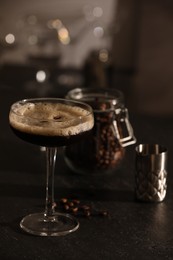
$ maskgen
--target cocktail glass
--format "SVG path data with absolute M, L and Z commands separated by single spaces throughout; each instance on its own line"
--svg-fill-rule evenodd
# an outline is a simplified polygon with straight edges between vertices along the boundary
M 58 147 L 68 145 L 79 140 L 87 135 L 92 128 L 94 123 L 92 108 L 85 103 L 56 98 L 36 98 L 32 99 L 25 99 L 12 104 L 9 115 L 9 120 L 10 126 L 16 136 L 25 141 L 33 144 L 46 147 L 46 161 L 47 165 L 46 190 L 46 195 L 45 208 L 44 212 L 31 214 L 23 218 L 20 223 L 20 227 L 25 231 L 33 235 L 46 236 L 58 236 L 68 234 L 78 229 L 80 223 L 74 217 L 69 214 L 57 212 L 55 211 L 54 192 L 54 172 Z

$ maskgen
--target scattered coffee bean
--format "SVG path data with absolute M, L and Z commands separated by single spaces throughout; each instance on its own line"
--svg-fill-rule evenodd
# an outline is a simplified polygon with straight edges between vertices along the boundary
M 80 200 L 74 199 L 73 202 L 75 204 L 80 204 Z
M 72 212 L 75 213 L 79 212 L 78 211 L 78 207 L 74 207 L 76 208 L 72 208 Z
M 106 210 L 98 210 L 93 207 L 92 206 L 87 204 L 83 204 L 80 200 L 74 199 L 61 198 L 60 201 L 62 203 L 57 203 L 56 206 L 61 206 L 61 208 L 62 210 L 71 214 L 73 214 L 78 217 L 87 217 L 85 218 L 94 217 L 98 217 L 100 216 L 105 217 L 109 216 L 108 211 Z
M 104 216 L 102 217 L 108 216 L 108 211 L 101 211 L 99 212 L 100 216 Z
M 74 207 L 74 203 L 72 201 L 70 202 L 69 203 L 69 207 Z
M 65 204 L 64 207 L 64 208 L 67 212 L 70 208 L 69 205 Z
M 90 207 L 87 205 L 83 205 L 82 204 L 81 209 L 85 211 L 90 210 Z
M 61 201 L 63 203 L 67 203 L 68 202 L 67 198 L 62 198 Z
M 91 212 L 89 210 L 85 210 L 87 211 L 84 211 L 84 215 L 87 217 L 90 217 L 91 216 Z
M 57 203 L 55 201 L 52 206 L 52 210 L 53 209 L 57 207 Z

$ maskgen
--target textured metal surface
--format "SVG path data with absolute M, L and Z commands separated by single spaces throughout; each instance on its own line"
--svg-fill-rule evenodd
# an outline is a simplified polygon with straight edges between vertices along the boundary
M 167 185 L 167 169 L 166 171 L 167 163 L 167 152 L 166 148 L 162 147 L 157 144 L 153 145 L 145 144 L 140 144 L 136 149 L 136 164 L 135 187 L 135 191 L 136 197 L 138 200 L 145 201 L 158 202 L 163 201 L 166 195 Z
M 166 181 L 167 175 L 167 171 L 165 170 L 161 170 L 163 171 L 153 172 L 149 172 L 141 171 L 136 174 L 136 198 L 143 201 L 149 201 L 158 202 L 163 201 L 166 195 L 167 186 Z

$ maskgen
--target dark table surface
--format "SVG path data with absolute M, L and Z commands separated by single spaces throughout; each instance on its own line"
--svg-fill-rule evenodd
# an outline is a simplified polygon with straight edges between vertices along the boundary
M 55 199 L 57 203 L 63 197 L 71 198 L 76 196 L 83 204 L 90 205 L 93 209 L 109 211 L 109 215 L 105 217 L 95 216 L 89 218 L 79 217 L 80 227 L 76 232 L 62 237 L 39 237 L 26 234 L 19 227 L 19 223 L 22 217 L 30 213 L 42 211 L 44 207 L 45 193 L 45 154 L 38 147 L 23 142 L 13 135 L 8 125 L 8 116 L 10 105 L 15 101 L 22 98 L 33 96 L 34 92 L 30 92 L 24 86 L 24 82 L 21 82 L 16 75 L 16 82 L 13 78 L 11 83 L 5 81 L 3 77 L 0 78 L 0 90 L 1 94 L 0 111 L 0 119 L 1 123 L 0 132 L 0 234 L 0 255 L 1 259 L 57 259 L 61 260 L 70 259 L 104 259 L 130 259 L 173 259 L 173 148 L 173 117 L 158 117 L 138 114 L 133 112 L 130 117 L 138 143 L 160 143 L 168 148 L 168 186 L 166 198 L 163 203 L 142 203 L 135 201 L 134 192 L 135 158 L 134 146 L 127 148 L 124 161 L 120 168 L 111 175 L 107 176 L 79 176 L 68 169 L 63 159 L 63 155 L 61 149 L 58 157 L 55 174 Z M 56 96 L 62 96 L 63 90 L 56 89 Z

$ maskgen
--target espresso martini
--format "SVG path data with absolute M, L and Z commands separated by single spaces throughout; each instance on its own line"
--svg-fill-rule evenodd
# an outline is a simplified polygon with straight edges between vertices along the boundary
M 10 125 L 13 131 L 18 137 L 27 142 L 42 146 L 52 147 L 61 146 L 65 146 L 71 143 L 75 142 L 80 139 L 89 132 L 92 128 L 94 124 L 92 114 L 87 110 L 76 105 L 72 106 L 67 104 L 59 103 L 54 103 L 52 98 L 52 103 L 50 100 L 46 102 L 25 102 L 25 100 L 13 104 L 13 106 L 9 116 Z
M 92 107 L 84 103 L 57 98 L 35 98 L 33 99 L 26 99 L 12 104 L 9 115 L 9 120 L 10 126 L 15 134 L 24 141 L 37 145 L 46 147 L 46 191 L 45 210 L 42 212 L 38 212 L 27 215 L 21 220 L 20 225 L 21 228 L 28 233 L 41 236 L 59 236 L 68 234 L 78 229 L 79 223 L 77 219 L 69 214 L 58 212 L 55 211 L 54 193 L 54 174 L 57 151 L 59 146 L 65 146 L 77 141 L 84 137 L 93 128 L 94 122 Z

